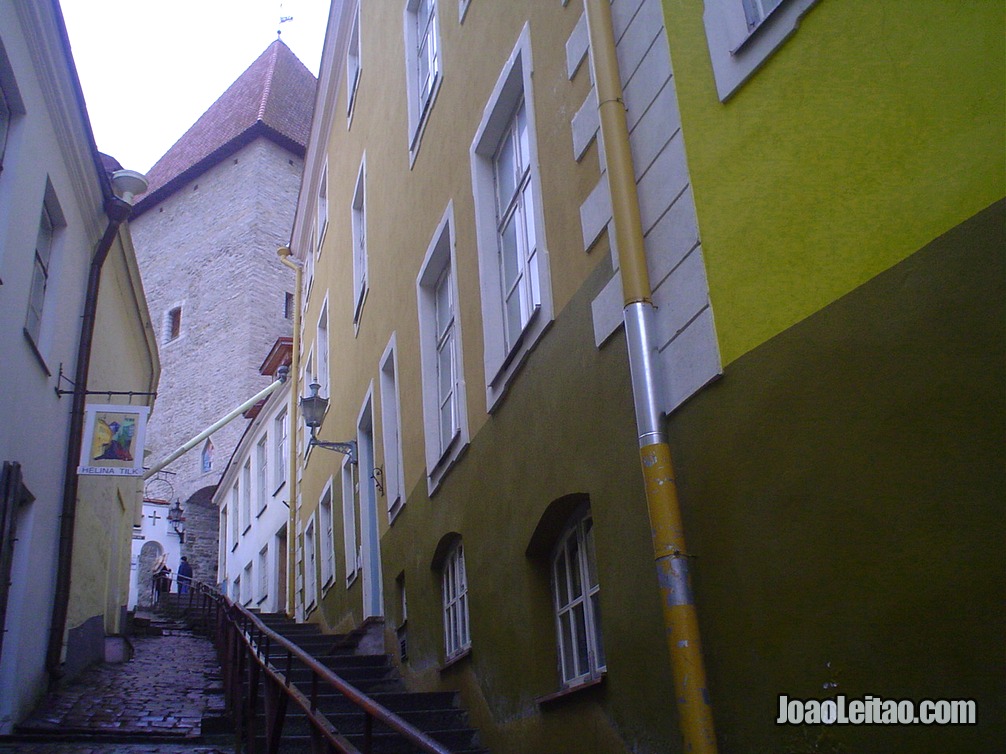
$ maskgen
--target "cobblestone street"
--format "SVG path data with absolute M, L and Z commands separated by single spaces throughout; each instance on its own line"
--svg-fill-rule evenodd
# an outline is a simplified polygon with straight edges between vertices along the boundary
M 174 754 L 213 754 L 231 749 L 227 736 L 223 694 L 215 652 L 209 640 L 186 630 L 170 627 L 160 636 L 143 636 L 130 638 L 136 653 L 130 661 L 118 664 L 101 663 L 86 670 L 76 679 L 48 695 L 39 707 L 18 727 L 16 736 L 0 740 L 0 754 Z

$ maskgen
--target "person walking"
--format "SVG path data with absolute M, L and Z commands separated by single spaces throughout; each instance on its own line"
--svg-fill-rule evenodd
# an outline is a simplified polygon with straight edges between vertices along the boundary
M 180 594 L 188 593 L 192 580 L 193 570 L 186 557 L 182 555 L 178 569 L 178 590 Z

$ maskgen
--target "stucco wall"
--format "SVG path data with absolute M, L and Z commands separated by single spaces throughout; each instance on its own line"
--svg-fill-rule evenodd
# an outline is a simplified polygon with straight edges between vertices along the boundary
M 895 0 L 856 3 L 822 0 L 809 9 L 796 31 L 724 105 L 717 97 L 703 22 L 703 3 L 664 0 L 672 59 L 718 335 L 724 363 L 728 363 L 904 258 L 1006 194 L 1003 68 L 1006 64 L 1001 3 L 951 3 L 935 0 L 908 4 Z
M 719 381 L 680 409 L 670 426 L 690 544 L 700 559 L 696 590 L 716 721 L 723 752 L 778 751 L 807 731 L 775 724 L 779 694 L 819 700 L 839 692 L 854 700 L 870 695 L 891 699 L 975 699 L 978 726 L 834 726 L 824 740 L 858 752 L 994 751 L 1002 740 L 1005 703 L 1000 667 L 1006 632 L 1003 623 L 1002 543 L 1006 536 L 1002 442 L 1006 429 L 1006 387 L 1001 366 L 1006 358 L 1004 262 L 1006 215 L 1001 201 L 851 293 L 734 362 Z

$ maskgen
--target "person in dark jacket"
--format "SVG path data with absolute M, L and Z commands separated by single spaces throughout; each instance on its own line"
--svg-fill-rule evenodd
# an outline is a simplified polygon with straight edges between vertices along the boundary
M 192 581 L 193 570 L 186 557 L 182 555 L 178 569 L 178 590 L 180 594 L 184 594 L 188 592 Z

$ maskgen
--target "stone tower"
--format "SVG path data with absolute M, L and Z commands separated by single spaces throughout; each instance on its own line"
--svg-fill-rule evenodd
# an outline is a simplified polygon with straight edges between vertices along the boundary
M 257 369 L 276 338 L 291 334 L 293 276 L 277 259 L 276 249 L 289 241 L 314 102 L 316 79 L 284 43 L 276 39 L 149 171 L 150 188 L 138 204 L 130 224 L 160 350 L 162 369 L 156 408 L 146 432 L 150 463 L 157 462 L 270 383 Z M 187 525 L 182 551 L 193 566 L 195 579 L 216 582 L 218 516 L 209 499 L 247 423 L 239 418 L 166 468 L 167 473 L 148 482 L 147 496 L 181 501 Z

